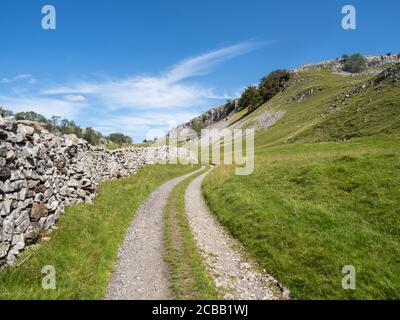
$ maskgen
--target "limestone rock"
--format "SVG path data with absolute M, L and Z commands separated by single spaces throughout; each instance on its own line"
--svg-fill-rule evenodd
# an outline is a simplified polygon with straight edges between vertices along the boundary
M 42 203 L 34 203 L 30 214 L 31 221 L 35 222 L 39 221 L 39 219 L 43 217 L 47 217 L 49 213 L 48 209 L 46 205 Z
M 34 222 L 30 224 L 30 225 L 25 233 L 24 241 L 29 244 L 36 242 L 39 236 L 41 229 L 40 223 Z
M 32 136 L 35 130 L 33 127 L 24 125 L 25 124 L 18 124 L 17 129 L 17 133 L 20 133 L 25 136 Z
M 34 121 L 24 120 L 19 120 L 18 119 L 17 124 L 25 125 L 24 126 L 33 128 L 35 132 L 40 133 L 43 129 L 43 127 L 38 123 Z
M 5 125 L 5 121 L 1 115 L 0 113 L 0 128 L 3 128 Z
M 6 157 L 8 152 L 8 148 L 4 145 L 1 145 L 3 146 L 0 146 L 0 157 Z
M 10 244 L 8 243 L 1 243 L 0 241 L 0 259 L 5 258 L 7 254 L 10 247 Z
M 10 179 L 11 175 L 11 170 L 9 168 L 5 167 L 1 167 L 0 170 L 0 179 L 1 181 L 5 181 L 9 179 Z

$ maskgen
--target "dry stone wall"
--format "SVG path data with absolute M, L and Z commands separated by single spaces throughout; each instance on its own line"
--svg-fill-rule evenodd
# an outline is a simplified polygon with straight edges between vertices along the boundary
M 15 263 L 17 255 L 28 245 L 35 243 L 43 230 L 51 228 L 60 217 L 66 206 L 86 202 L 91 202 L 95 196 L 98 185 L 101 180 L 113 179 L 130 175 L 146 164 L 154 163 L 163 160 L 170 160 L 178 154 L 181 158 L 187 156 L 186 151 L 182 149 L 171 149 L 165 146 L 149 148 L 136 148 L 113 151 L 109 151 L 89 145 L 86 141 L 79 139 L 72 135 L 62 137 L 54 135 L 43 129 L 36 122 L 22 121 L 17 122 L 14 118 L 4 118 L 0 117 L 0 266 L 7 264 L 11 265 Z

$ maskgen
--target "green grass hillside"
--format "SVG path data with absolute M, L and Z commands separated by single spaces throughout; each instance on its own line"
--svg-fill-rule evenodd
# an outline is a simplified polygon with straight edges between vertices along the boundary
M 357 137 L 368 136 L 384 133 L 388 134 L 400 132 L 400 82 L 395 78 L 390 77 L 380 82 L 378 77 L 371 87 L 351 98 L 347 104 L 328 114 L 318 123 L 296 136 L 293 141 L 311 142 L 322 141 L 339 141 Z M 400 64 L 397 71 L 400 71 Z
M 352 77 L 334 74 L 327 70 L 310 70 L 298 73 L 290 88 L 279 94 L 239 123 L 242 128 L 255 126 L 259 116 L 268 111 L 286 113 L 277 123 L 256 134 L 255 171 L 251 176 L 235 176 L 233 166 L 218 166 L 205 181 L 204 194 L 211 208 L 218 218 L 235 237 L 239 239 L 264 268 L 291 290 L 294 299 L 400 299 L 400 173 L 400 88 L 397 71 L 387 78 L 372 75 Z M 342 290 L 342 267 L 346 265 L 353 265 L 357 270 L 356 290 Z M 366 83 L 371 84 L 354 95 L 354 89 Z M 307 95 L 311 88 L 315 93 Z M 352 92 L 342 103 L 348 92 Z
M 335 75 L 327 70 L 315 71 L 317 70 L 307 70 L 296 75 L 296 83 L 282 93 L 277 95 L 246 118 L 240 126 L 242 128 L 253 128 L 257 123 L 256 118 L 267 112 L 285 112 L 284 116 L 274 125 L 258 133 L 258 147 L 262 146 L 275 145 L 284 142 L 292 137 L 309 128 L 321 121 L 321 114 L 325 112 L 332 100 L 348 87 L 359 84 L 369 79 L 369 77 L 362 76 L 356 77 L 346 77 L 339 75 Z M 315 92 L 313 95 L 305 98 L 301 101 L 291 100 L 311 89 L 317 89 L 321 90 Z
M 381 75 L 344 76 L 325 69 L 317 70 L 312 69 L 297 73 L 292 80 L 294 84 L 282 93 L 277 95 L 240 122 L 239 128 L 251 128 L 257 126 L 257 119 L 267 112 L 273 113 L 282 111 L 285 115 L 277 123 L 265 130 L 258 132 L 257 147 L 267 146 L 290 142 L 312 142 L 338 140 L 345 140 L 350 138 L 382 133 L 399 132 L 399 126 L 400 64 L 394 68 L 394 74 L 385 79 L 380 79 Z M 347 91 L 373 81 L 375 82 L 363 92 L 355 94 L 344 105 L 334 102 L 339 98 L 345 97 Z M 333 103 L 338 104 L 337 108 L 331 109 Z M 306 95 L 310 90 L 314 90 L 311 95 Z

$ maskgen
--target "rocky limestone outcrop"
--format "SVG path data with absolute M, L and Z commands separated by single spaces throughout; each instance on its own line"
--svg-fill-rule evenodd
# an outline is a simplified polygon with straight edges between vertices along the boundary
M 351 87 L 337 96 L 329 106 L 327 112 L 320 116 L 324 116 L 335 110 L 344 106 L 347 106 L 350 101 L 355 95 L 360 94 L 364 92 L 371 87 L 375 87 L 377 96 L 379 95 L 380 89 L 379 85 L 383 82 L 388 82 L 392 85 L 398 85 L 400 82 L 400 62 L 391 66 L 384 70 L 372 79 L 365 82 L 361 84 L 355 85 Z
M 154 163 L 163 160 L 170 160 L 176 157 L 188 157 L 187 151 L 183 149 L 170 148 L 166 146 L 145 148 L 135 148 L 112 151 L 108 151 L 102 148 L 92 146 L 85 141 L 72 135 L 62 137 L 53 135 L 34 122 L 24 121 L 17 121 L 13 118 L 4 118 L 0 117 L 0 266 L 6 264 L 12 265 L 15 261 L 17 256 L 27 245 L 35 243 L 39 238 L 42 231 L 52 227 L 68 205 L 86 202 L 90 203 L 95 196 L 98 185 L 101 180 L 113 179 L 130 175 L 146 164 Z
M 232 100 L 231 102 L 212 108 L 192 120 L 173 129 L 168 133 L 168 136 L 176 138 L 181 141 L 188 140 L 196 140 L 199 138 L 201 129 L 210 128 L 212 127 L 212 125 L 224 120 L 229 116 L 234 113 L 238 100 Z
M 186 126 L 194 127 L 196 123 L 200 123 L 204 124 L 204 127 L 207 127 L 213 124 L 222 120 L 228 116 L 234 111 L 238 101 L 234 100 L 229 103 L 224 104 L 210 109 L 198 117 L 191 120 L 190 122 L 186 123 Z
M 319 92 L 323 90 L 321 87 L 311 87 L 313 88 L 309 88 L 298 94 L 286 100 L 286 104 L 287 103 L 297 102 L 297 103 L 301 102 Z
M 400 63 L 400 54 L 388 54 L 384 55 L 369 55 L 365 56 L 367 67 L 370 73 L 379 72 L 379 68 L 376 70 L 373 69 L 375 68 L 389 65 L 391 64 Z M 343 62 L 341 58 L 332 59 L 324 61 L 317 63 L 312 63 L 304 65 L 294 70 L 295 73 L 302 71 L 313 69 L 318 70 L 325 69 L 329 69 L 335 72 L 341 72 L 343 68 Z

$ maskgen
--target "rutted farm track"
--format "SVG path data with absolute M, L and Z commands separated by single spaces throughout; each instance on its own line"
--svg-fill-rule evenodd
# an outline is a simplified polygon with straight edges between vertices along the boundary
M 106 299 L 173 299 L 174 295 L 171 289 L 171 279 L 168 266 L 165 262 L 166 251 L 164 241 L 164 219 L 165 209 L 169 195 L 175 186 L 199 172 L 199 170 L 192 173 L 170 181 L 162 186 L 146 200 L 136 214 L 128 231 L 123 245 L 120 250 L 119 258 L 116 269 L 109 286 Z M 285 299 L 289 298 L 289 292 L 281 287 L 277 281 L 267 274 L 260 270 L 258 266 L 243 255 L 243 248 L 226 232 L 209 211 L 201 193 L 201 183 L 209 171 L 194 179 L 191 183 L 184 194 L 187 218 L 199 251 L 220 298 L 225 299 Z
M 147 299 L 168 299 L 172 297 L 169 288 L 169 278 L 167 266 L 163 259 L 164 250 L 163 231 L 163 217 L 164 211 L 167 201 L 168 195 L 175 185 L 196 172 L 172 180 L 163 185 L 148 198 L 138 210 L 126 235 L 125 241 L 120 250 L 117 269 L 113 276 L 107 292 L 106 299 L 115 300 L 121 299 L 125 300 L 130 299 L 134 300 Z

